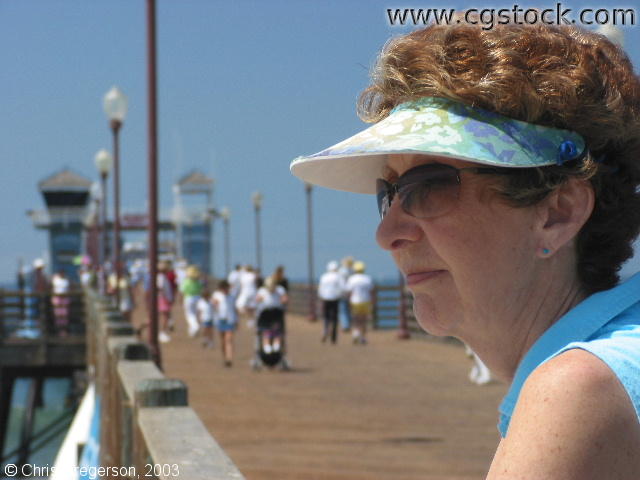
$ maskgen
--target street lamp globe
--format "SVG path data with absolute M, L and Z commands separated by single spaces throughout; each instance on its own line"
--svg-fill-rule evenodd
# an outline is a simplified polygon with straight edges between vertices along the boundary
M 110 153 L 106 149 L 101 149 L 96 153 L 95 158 L 95 163 L 96 167 L 101 175 L 108 175 L 113 165 L 113 159 Z
M 262 205 L 263 195 L 258 191 L 257 191 L 252 194 L 252 200 L 253 204 L 256 209 L 260 209 Z
M 123 122 L 126 116 L 128 107 L 128 102 L 127 98 L 118 87 L 114 86 L 104 95 L 103 104 L 104 110 L 109 120 L 121 123 Z
M 224 221 L 228 221 L 230 219 L 230 215 L 231 215 L 229 207 L 225 207 L 227 206 L 220 208 L 220 213 L 219 213 L 221 217 Z

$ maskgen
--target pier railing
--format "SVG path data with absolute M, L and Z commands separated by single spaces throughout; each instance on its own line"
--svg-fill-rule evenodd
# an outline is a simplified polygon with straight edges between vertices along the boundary
M 413 313 L 412 304 L 412 297 L 406 288 L 396 285 L 388 286 L 376 285 L 373 292 L 373 309 L 371 321 L 373 329 L 391 329 L 400 327 L 403 316 L 406 320 L 408 330 L 413 333 L 424 333 L 418 324 Z M 316 295 L 317 285 L 310 289 L 308 284 L 297 283 L 290 285 L 288 310 L 293 313 L 301 315 L 310 315 L 311 304 L 310 294 Z M 322 303 L 317 297 L 314 303 L 316 310 L 316 317 L 322 319 Z
M 83 294 L 81 290 L 74 290 L 66 294 L 53 296 L 49 293 L 32 293 L 16 290 L 0 290 L 0 340 L 22 338 L 33 339 L 38 338 L 71 336 L 84 336 L 85 331 Z M 66 310 L 61 315 L 53 304 L 57 302 L 61 303 Z
M 100 411 L 100 467 L 109 468 L 113 478 L 131 479 L 133 471 L 139 478 L 206 480 L 243 479 L 245 478 L 206 429 L 201 421 L 189 406 L 187 386 L 180 380 L 167 378 L 152 361 L 148 345 L 138 339 L 131 324 L 123 320 L 122 315 L 109 305 L 105 298 L 93 291 L 87 291 L 86 300 L 88 315 L 88 368 L 94 371 Z

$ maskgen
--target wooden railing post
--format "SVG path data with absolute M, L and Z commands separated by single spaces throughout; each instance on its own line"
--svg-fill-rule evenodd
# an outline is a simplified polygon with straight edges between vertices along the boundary
M 122 319 L 120 314 L 107 306 L 102 298 L 89 290 L 85 293 L 89 297 L 86 307 L 89 318 L 87 334 L 94 358 L 96 393 L 100 406 L 100 466 L 134 470 L 139 478 L 156 478 L 163 480 L 186 478 L 193 480 L 245 480 L 243 476 L 209 433 L 188 403 L 187 387 L 182 381 L 166 378 L 152 360 L 149 346 L 135 337 L 132 325 Z M 120 480 L 130 480 L 124 472 L 110 478 Z
M 135 389 L 134 408 L 134 423 L 136 426 L 134 434 L 134 451 L 133 456 L 136 468 L 136 471 L 140 471 L 144 472 L 148 469 L 148 465 L 153 465 L 154 461 L 149 451 L 148 443 L 140 426 L 139 420 L 141 413 L 141 409 L 148 407 L 165 407 L 188 406 L 188 398 L 187 387 L 182 381 L 178 380 L 162 378 L 149 378 L 139 382 Z

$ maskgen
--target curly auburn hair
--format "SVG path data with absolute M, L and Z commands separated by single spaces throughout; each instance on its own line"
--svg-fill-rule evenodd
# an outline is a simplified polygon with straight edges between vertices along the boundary
M 515 174 L 501 176 L 499 191 L 514 207 L 533 205 L 571 176 L 587 179 L 592 183 L 596 199 L 594 211 L 577 238 L 577 275 L 587 294 L 614 287 L 619 281 L 618 272 L 623 262 L 633 255 L 632 243 L 640 229 L 640 82 L 624 52 L 603 36 L 570 26 L 532 25 L 500 25 L 489 31 L 466 23 L 449 25 L 433 25 L 389 41 L 382 51 L 372 75 L 372 84 L 361 93 L 358 103 L 358 113 L 364 121 L 374 122 L 386 117 L 395 106 L 403 102 L 427 96 L 444 97 L 505 115 L 515 119 L 578 132 L 585 139 L 589 152 L 584 160 L 559 166 L 521 169 Z

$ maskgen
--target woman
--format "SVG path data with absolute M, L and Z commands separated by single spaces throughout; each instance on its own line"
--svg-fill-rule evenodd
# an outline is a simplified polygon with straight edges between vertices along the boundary
M 218 284 L 217 288 L 211 298 L 211 302 L 214 311 L 215 325 L 216 329 L 220 332 L 220 338 L 221 350 L 225 367 L 231 367 L 233 362 L 234 340 L 234 335 L 237 325 L 237 316 L 234 303 L 234 298 L 231 294 L 231 284 L 226 280 L 221 280 Z
M 174 298 L 173 297 L 173 291 L 166 274 L 167 268 L 166 262 L 160 261 L 157 266 L 156 286 L 157 290 L 157 303 L 160 320 L 160 329 L 158 335 L 159 342 L 167 343 L 172 340 L 169 332 L 170 328 L 169 323 L 170 314 Z
M 55 324 L 56 330 L 60 336 L 67 336 L 69 332 L 69 314 L 71 299 L 69 296 L 70 283 L 64 270 L 60 269 L 57 273 L 53 275 L 51 283 L 52 287 L 52 293 L 51 302 L 53 306 L 53 311 L 55 319 Z
M 487 31 L 463 22 L 447 26 L 434 25 L 390 41 L 381 54 L 371 84 L 362 94 L 358 105 L 362 117 L 378 124 L 320 153 L 294 160 L 291 171 L 307 182 L 348 191 L 377 194 L 381 218 L 376 241 L 393 256 L 414 296 L 414 312 L 421 326 L 434 335 L 453 335 L 470 346 L 495 375 L 512 384 L 499 410 L 501 439 L 487 479 L 640 479 L 640 274 L 619 285 L 617 271 L 632 252 L 631 244 L 640 226 L 640 84 L 625 53 L 602 36 L 573 27 L 503 25 Z

